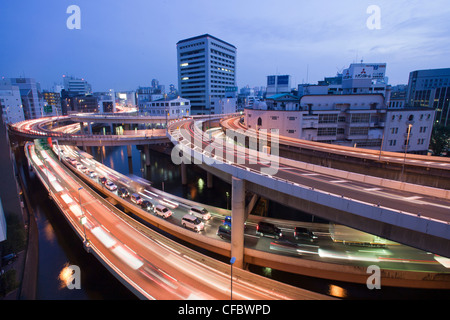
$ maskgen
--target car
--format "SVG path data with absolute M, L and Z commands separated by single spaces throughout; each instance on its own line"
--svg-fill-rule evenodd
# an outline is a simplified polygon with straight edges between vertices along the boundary
M 277 239 L 281 238 L 283 236 L 281 230 L 273 224 L 268 222 L 262 221 L 260 221 L 257 226 L 256 230 L 256 234 L 262 236 L 273 237 Z
M 134 193 L 133 193 L 130 198 L 133 203 L 141 205 L 143 200 L 142 199 L 138 194 Z
M 79 162 L 76 163 L 76 168 L 80 170 L 81 166 L 82 167 L 84 166 Z
M 181 222 L 183 227 L 192 229 L 197 232 L 199 232 L 203 230 L 204 228 L 204 223 L 198 218 L 192 215 L 188 214 L 187 214 L 182 217 L 182 221 Z
M 107 188 L 111 191 L 113 191 L 117 189 L 117 187 L 112 181 L 108 180 L 105 184 L 106 188 Z
M 143 200 L 141 204 L 141 208 L 147 211 L 153 211 L 155 210 L 155 206 L 149 201 L 147 200 Z
M 225 216 L 224 220 L 222 220 L 222 224 L 225 225 L 227 225 L 231 227 L 231 224 L 232 220 L 231 216 Z M 244 230 L 248 229 L 247 228 L 247 223 L 245 220 L 244 225 Z
M 204 208 L 195 206 L 196 207 L 191 207 L 189 213 L 192 215 L 204 220 L 208 220 L 211 218 L 211 214 Z
M 95 171 L 91 170 L 89 170 L 87 174 L 88 174 L 89 177 L 94 178 L 98 175 L 97 174 Z
M 119 190 L 117 191 L 119 196 L 123 197 L 121 198 L 125 198 L 129 197 L 129 193 L 127 189 L 123 187 L 117 189 Z
M 103 184 L 105 184 L 107 181 L 106 177 L 102 176 L 98 176 L 98 181 Z
M 166 219 L 170 217 L 172 214 L 172 212 L 166 207 L 161 205 L 157 205 L 154 210 L 155 214 L 162 217 Z
M 217 231 L 217 234 L 220 238 L 225 239 L 231 240 L 231 226 L 226 224 L 221 224 L 223 225 L 220 225 Z
M 89 170 L 88 169 L 87 167 L 82 165 L 82 166 L 77 167 L 78 169 L 84 173 L 85 173 Z
M 294 230 L 294 238 L 297 240 L 305 240 L 311 242 L 312 242 L 316 241 L 318 237 L 315 235 L 314 234 L 314 233 L 307 229 L 302 227 L 295 227 Z

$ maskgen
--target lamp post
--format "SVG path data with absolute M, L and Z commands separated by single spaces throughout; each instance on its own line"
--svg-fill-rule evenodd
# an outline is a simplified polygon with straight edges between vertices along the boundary
M 227 202 L 227 210 L 229 210 L 229 199 L 230 195 L 229 192 L 226 192 Z
M 232 297 L 232 292 L 233 276 L 233 272 L 232 274 L 233 268 L 233 264 L 235 263 L 236 259 L 237 258 L 233 257 L 230 259 L 231 269 L 231 278 L 230 276 L 231 283 L 230 290 L 231 288 L 230 295 L 230 300 L 234 299 Z
M 408 150 L 410 135 L 412 126 L 411 122 L 409 125 L 408 123 L 407 138 L 405 148 L 404 155 L 404 159 L 402 167 L 401 178 L 400 176 L 400 181 L 403 181 L 403 177 L 404 171 L 406 160 L 407 148 Z

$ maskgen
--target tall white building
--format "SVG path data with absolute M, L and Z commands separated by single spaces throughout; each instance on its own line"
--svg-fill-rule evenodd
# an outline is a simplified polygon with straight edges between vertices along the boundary
M 236 87 L 236 48 L 235 46 L 208 34 L 202 35 L 182 40 L 177 43 L 178 83 L 180 96 L 190 100 L 192 115 L 201 114 L 208 114 L 212 112 L 211 101 L 216 98 L 221 99 L 225 98 L 225 93 L 228 87 Z
M 36 119 L 45 116 L 44 111 L 45 102 L 42 95 L 41 91 L 40 84 L 36 82 L 34 78 L 11 78 L 6 80 L 10 85 L 15 86 L 19 88 L 20 92 L 25 120 Z
M 19 87 L 11 85 L 9 81 L 2 80 L 0 83 L 0 101 L 1 113 L 4 124 L 13 123 L 24 121 L 25 119 L 22 106 L 22 99 L 21 99 Z

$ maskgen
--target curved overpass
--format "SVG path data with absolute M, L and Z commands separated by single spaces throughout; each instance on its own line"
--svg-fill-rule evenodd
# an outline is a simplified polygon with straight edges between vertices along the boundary
M 172 155 L 179 153 L 185 156 L 183 162 L 201 164 L 206 169 L 228 181 L 234 181 L 232 177 L 245 181 L 245 189 L 276 201 L 320 217 L 398 242 L 445 256 L 450 258 L 450 204 L 448 190 L 435 189 L 401 183 L 401 189 L 395 189 L 400 186 L 394 181 L 381 180 L 375 181 L 369 177 L 353 177 L 354 180 L 338 178 L 332 175 L 310 170 L 306 164 L 279 157 L 272 159 L 269 155 L 242 147 L 238 148 L 232 143 L 220 143 L 204 135 L 201 121 L 187 120 L 181 125 L 177 124 L 169 127 L 168 134 L 172 141 L 177 147 Z M 271 160 L 278 161 L 279 168 L 274 174 L 266 174 L 269 164 Z M 406 186 L 418 192 L 402 191 Z
M 450 158 L 391 152 L 361 148 L 342 146 L 338 145 L 279 136 L 280 148 L 280 154 L 284 157 L 296 160 L 353 172 L 357 172 L 389 179 L 403 181 L 445 189 L 450 189 Z M 247 137 L 256 137 L 257 133 L 254 129 L 249 129 L 240 121 L 240 117 L 226 119 L 220 122 L 221 127 L 227 130 L 236 130 L 244 131 Z
M 30 164 L 69 223 L 86 246 L 87 250 L 103 263 L 105 267 L 141 299 L 177 300 L 198 299 L 217 299 L 224 300 L 230 298 L 230 270 L 229 265 L 203 255 L 185 247 L 153 231 L 124 214 L 90 189 L 88 185 L 82 182 L 62 166 L 51 151 L 42 149 L 39 145 L 26 144 L 26 153 Z M 328 297 L 267 279 L 243 270 L 236 270 L 233 274 L 233 299 L 327 299 Z

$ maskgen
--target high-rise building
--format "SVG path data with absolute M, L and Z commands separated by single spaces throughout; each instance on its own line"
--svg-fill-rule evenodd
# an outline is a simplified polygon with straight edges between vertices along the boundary
M 410 107 L 429 107 L 436 110 L 435 121 L 446 126 L 450 124 L 450 68 L 443 68 L 441 69 L 437 69 L 419 70 L 411 72 L 409 78 L 406 102 Z
M 213 112 L 213 108 L 211 108 L 211 99 L 217 98 L 221 99 L 225 97 L 226 88 L 232 87 L 236 87 L 236 60 L 237 50 L 235 46 L 208 34 L 202 35 L 182 40 L 177 43 L 178 83 L 179 92 L 182 97 L 190 100 L 191 104 L 191 111 L 193 115 L 200 114 L 208 114 Z
M 41 91 L 40 84 L 36 82 L 34 78 L 11 78 L 7 80 L 10 85 L 19 87 L 22 103 L 24 116 L 26 120 L 36 119 L 44 116 L 44 108 L 45 102 L 42 95 Z
M 21 99 L 19 87 L 11 85 L 9 81 L 2 80 L 0 83 L 0 102 L 1 116 L 5 124 L 19 122 L 25 120 L 23 111 L 22 106 L 22 99 Z

